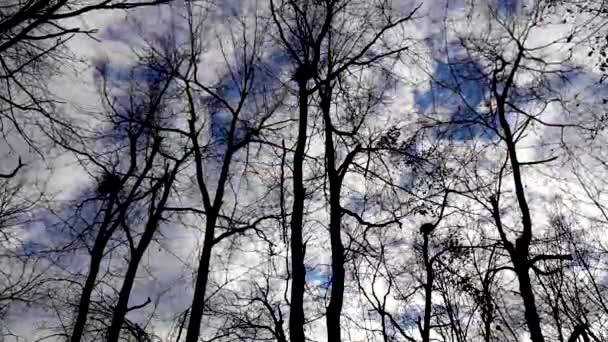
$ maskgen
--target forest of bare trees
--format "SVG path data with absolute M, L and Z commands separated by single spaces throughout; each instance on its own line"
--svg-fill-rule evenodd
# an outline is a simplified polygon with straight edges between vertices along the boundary
M 0 0 L 0 341 L 279 342 L 337 341 L 426 342 L 508 341 L 608 342 L 608 79 L 608 3 L 604 0 Z

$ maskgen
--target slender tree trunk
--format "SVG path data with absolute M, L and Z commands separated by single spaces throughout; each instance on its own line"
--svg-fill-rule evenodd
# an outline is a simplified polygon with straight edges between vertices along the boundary
M 344 249 L 341 237 L 341 213 L 339 201 L 339 187 L 335 188 L 331 190 L 330 216 L 330 239 L 332 254 L 332 263 L 331 296 L 326 315 L 328 341 L 341 341 L 341 313 L 343 304 L 345 275 L 345 270 L 344 266 L 345 262 Z
M 132 253 L 119 295 L 118 302 L 114 309 L 111 324 L 107 332 L 107 342 L 118 342 L 120 336 L 120 332 L 126 316 L 129 310 L 128 305 L 131 293 L 140 263 L 157 230 L 166 204 L 169 197 L 171 186 L 182 161 L 176 163 L 175 167 L 169 177 L 164 183 L 164 187 L 162 195 L 154 209 L 150 211 L 143 233 L 140 238 L 137 247 L 132 248 Z M 130 245 L 135 243 L 130 239 Z
M 83 290 L 80 298 L 76 320 L 70 340 L 72 342 L 80 342 L 82 338 L 86 324 L 90 306 L 91 298 L 99 272 L 105 248 L 107 244 L 110 232 L 113 231 L 114 227 L 108 227 L 112 218 L 112 212 L 116 198 L 116 194 L 112 194 L 109 200 L 105 215 L 99 231 L 96 237 L 91 253 L 91 262 Z
M 528 260 L 522 260 L 515 265 L 516 273 L 518 277 L 520 294 L 524 303 L 525 317 L 530 333 L 530 337 L 533 342 L 544 342 L 544 336 L 541 327 L 540 317 L 539 317 L 535 303 L 535 296 L 532 287 L 529 273 Z
M 195 159 L 197 182 L 203 199 L 203 203 L 207 213 L 203 249 L 200 257 L 192 303 L 190 317 L 187 328 L 185 342 L 197 342 L 200 334 L 200 327 L 204 311 L 206 288 L 208 280 L 210 263 L 213 247 L 215 243 L 215 228 L 222 204 L 225 190 L 225 186 L 229 176 L 230 165 L 232 157 L 235 152 L 233 144 L 236 130 L 237 117 L 233 117 L 229 132 L 226 150 L 223 158 L 221 171 L 217 184 L 215 196 L 212 204 L 204 179 L 202 163 L 203 159 L 198 141 L 198 137 L 194 126 L 195 120 L 194 108 L 192 111 L 192 117 L 189 124 Z M 192 97 L 188 91 L 189 102 L 192 103 Z
M 529 247 L 532 240 L 532 223 L 531 216 L 525 193 L 524 187 L 521 174 L 521 166 L 519 162 L 516 147 L 516 142 L 506 116 L 506 99 L 510 88 L 513 83 L 516 71 L 523 56 L 523 51 L 519 51 L 512 70 L 505 84 L 503 94 L 497 96 L 497 101 L 498 117 L 503 133 L 512 169 L 514 186 L 518 204 L 522 217 L 522 223 L 523 231 L 520 237 L 516 241 L 515 248 L 511 248 L 510 252 L 512 261 L 515 268 L 519 283 L 520 294 L 524 303 L 526 321 L 533 342 L 545 342 L 541 327 L 540 318 L 536 307 L 534 294 L 529 273 L 530 266 L 529 255 Z M 497 95 L 496 86 L 496 81 L 494 81 L 494 91 Z
M 210 261 L 213 245 L 213 241 L 215 234 L 215 226 L 217 218 L 217 213 L 213 213 L 207 217 L 207 220 L 203 248 L 199 262 L 199 267 L 196 280 L 195 287 L 188 326 L 186 334 L 185 342 L 197 342 L 200 334 L 200 326 L 204 310 L 204 303 L 207 283 L 208 281 Z
M 181 340 L 181 336 L 189 313 L 189 309 L 187 309 L 184 313 L 182 320 L 180 324 L 178 332 L 177 337 L 174 341 L 178 342 Z
M 423 247 L 423 256 L 425 267 L 426 274 L 426 278 L 424 286 L 425 294 L 425 308 L 423 322 L 423 326 L 421 334 L 422 340 L 424 342 L 430 342 L 430 328 L 432 309 L 432 290 L 433 286 L 434 276 L 432 268 L 432 264 L 429 258 L 428 247 L 429 249 L 429 234 L 424 232 L 423 240 L 424 238 Z
M 141 238 L 139 243 L 132 256 L 127 269 L 119 295 L 118 301 L 113 313 L 111 324 L 107 332 L 107 342 L 118 342 L 120 335 L 120 331 L 124 322 L 125 317 L 128 312 L 128 305 L 138 268 L 142 258 L 150 243 L 156 230 L 157 225 L 156 218 L 154 221 L 148 224 Z
M 91 263 L 85 284 L 80 298 L 76 320 L 70 340 L 72 342 L 80 342 L 83 334 L 86 323 L 90 305 L 92 293 L 94 289 L 96 280 L 100 269 L 100 266 L 103 255 L 103 248 L 95 248 L 96 246 L 93 249 L 92 254 Z
M 307 137 L 308 113 L 308 98 L 307 81 L 303 80 L 298 83 L 299 89 L 298 99 L 299 103 L 299 123 L 297 143 L 294 157 L 293 176 L 294 198 L 290 225 L 291 231 L 291 265 L 292 273 L 290 319 L 289 317 L 290 338 L 291 342 L 305 342 L 304 328 L 305 320 L 303 302 L 305 287 L 305 277 L 306 273 L 304 261 L 305 254 L 303 240 L 303 218 L 304 204 L 306 193 L 303 182 L 303 166 Z
M 491 330 L 492 332 L 491 322 L 489 321 L 485 321 L 484 324 L 484 342 L 490 342 L 491 340 Z
M 344 266 L 345 260 L 344 247 L 341 238 L 341 222 L 342 210 L 340 204 L 341 187 L 343 178 L 336 168 L 336 161 L 335 148 L 333 140 L 333 127 L 330 114 L 330 110 L 332 93 L 330 84 L 326 84 L 321 91 L 321 110 L 323 111 L 325 136 L 325 153 L 326 171 L 328 174 L 330 194 L 330 223 L 329 227 L 332 256 L 332 264 L 331 295 L 329 304 L 327 308 L 326 317 L 328 341 L 341 341 L 341 314 L 342 310 L 345 284 L 345 270 Z
M 484 286 L 483 310 L 484 310 L 482 319 L 484 327 L 484 342 L 490 342 L 492 338 L 492 333 L 493 311 L 493 305 L 491 299 L 490 294 L 487 288 L 484 283 Z
M 111 324 L 107 332 L 107 342 L 117 342 L 120 336 L 120 331 L 124 322 L 124 320 L 128 311 L 128 303 L 133 286 L 138 267 L 142 257 L 138 255 L 134 255 L 131 259 L 120 291 L 118 301 L 116 306 L 114 309 Z

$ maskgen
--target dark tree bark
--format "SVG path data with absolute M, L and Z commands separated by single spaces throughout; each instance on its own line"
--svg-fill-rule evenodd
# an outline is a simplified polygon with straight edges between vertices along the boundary
M 432 298 L 434 277 L 433 268 L 433 263 L 429 255 L 429 238 L 430 232 L 423 232 L 423 243 L 422 250 L 425 269 L 424 295 L 425 300 L 424 309 L 424 314 L 421 333 L 422 342 L 429 342 L 430 340 L 431 321 L 432 309 Z
M 304 208 L 306 196 L 306 189 L 304 185 L 304 160 L 306 156 L 306 148 L 308 140 L 309 103 L 312 93 L 308 85 L 318 74 L 318 67 L 320 59 L 320 47 L 329 29 L 330 17 L 322 17 L 322 24 L 318 24 L 311 29 L 310 25 L 314 15 L 306 10 L 302 11 L 295 2 L 291 2 L 289 6 L 296 18 L 295 28 L 291 27 L 284 17 L 284 9 L 275 8 L 274 1 L 270 1 L 273 20 L 277 28 L 282 44 L 289 54 L 296 67 L 293 79 L 297 83 L 298 119 L 298 132 L 295 151 L 293 157 L 293 195 L 292 214 L 290 226 L 291 268 L 292 277 L 290 297 L 289 333 L 291 342 L 305 342 L 306 338 L 304 330 L 305 323 L 304 304 L 304 298 L 306 282 L 305 253 L 305 245 L 303 240 L 304 216 Z M 286 36 L 285 27 L 291 32 L 291 36 Z
M 234 159 L 240 151 L 248 147 L 266 126 L 267 122 L 275 112 L 275 107 L 256 107 L 258 115 L 253 119 L 247 120 L 241 117 L 251 104 L 257 100 L 254 87 L 256 69 L 255 65 L 260 57 L 261 36 L 248 37 L 245 33 L 247 28 L 246 23 L 240 22 L 243 38 L 238 42 L 234 35 L 232 43 L 243 55 L 233 65 L 229 65 L 227 78 L 233 80 L 231 86 L 239 90 L 235 101 L 228 95 L 219 93 L 215 89 L 229 86 L 220 83 L 216 88 L 201 83 L 197 77 L 198 68 L 197 53 L 203 53 L 194 48 L 200 44 L 198 40 L 203 34 L 190 17 L 190 19 L 192 59 L 190 65 L 191 72 L 181 77 L 184 81 L 189 113 L 188 126 L 188 138 L 192 145 L 197 184 L 205 214 L 205 229 L 203 247 L 200 255 L 185 341 L 190 342 L 198 341 L 201 330 L 201 323 L 205 309 L 206 294 L 213 251 L 214 246 L 225 238 L 245 231 L 251 227 L 229 231 L 222 234 L 215 234 L 219 220 L 232 221 L 232 219 L 221 215 L 223 209 L 226 189 L 229 185 Z M 204 166 L 207 161 L 200 141 L 198 124 L 205 119 L 199 115 L 197 106 L 198 100 L 194 94 L 208 96 L 218 103 L 230 116 L 229 126 L 224 133 L 218 176 L 214 185 L 215 193 L 210 192 L 208 180 L 204 171 Z M 265 106 L 273 102 L 264 97 Z M 194 93 L 194 86 L 199 93 Z M 233 72 L 233 68 L 239 72 Z M 246 122 L 246 128 L 242 127 Z
M 119 295 L 117 303 L 113 311 L 110 327 L 108 328 L 106 340 L 109 342 L 117 342 L 120 336 L 120 332 L 127 314 L 130 310 L 128 307 L 129 300 L 140 263 L 148 247 L 152 241 L 160 223 L 163 214 L 174 182 L 181 164 L 189 154 L 186 154 L 182 159 L 176 162 L 170 173 L 167 169 L 160 182 L 159 188 L 162 187 L 162 194 L 157 204 L 152 201 L 149 216 L 142 234 L 136 246 L 133 237 L 129 231 L 130 227 L 125 227 L 131 250 L 131 255 Z M 161 191 L 157 187 L 154 192 Z M 153 198 L 157 196 L 154 193 Z
M 92 295 L 96 282 L 106 245 L 107 245 L 107 231 L 103 228 L 108 226 L 112 217 L 112 212 L 114 205 L 114 194 L 110 199 L 106 211 L 104 221 L 97 236 L 91 251 L 91 257 L 89 269 L 87 276 L 80 298 L 77 310 L 77 315 L 72 333 L 70 337 L 70 342 L 79 342 L 82 338 L 88 315 Z
M 117 154 L 116 159 L 125 158 L 127 171 L 113 171 L 109 173 L 106 169 L 114 167 L 113 161 L 96 160 L 96 152 L 89 152 L 87 147 L 64 146 L 65 148 L 92 161 L 96 165 L 106 170 L 104 175 L 98 186 L 97 192 L 105 202 L 103 209 L 104 215 L 97 231 L 95 241 L 90 251 L 91 259 L 87 276 L 80 298 L 75 321 L 70 338 L 70 342 L 78 342 L 82 340 L 86 325 L 91 303 L 91 299 L 98 277 L 101 264 L 106 253 L 110 240 L 115 237 L 116 232 L 119 227 L 128 225 L 128 219 L 129 211 L 135 207 L 144 199 L 150 198 L 150 194 L 141 195 L 151 190 L 154 194 L 165 180 L 147 182 L 161 154 L 161 140 L 158 127 L 151 138 L 147 124 L 141 121 L 141 108 L 136 106 L 126 109 L 126 113 L 120 112 L 113 104 L 113 99 L 108 95 L 109 91 L 106 75 L 102 73 L 103 83 L 101 89 L 102 99 L 107 107 L 107 120 L 114 125 L 118 125 L 114 129 L 121 130 L 126 126 L 126 145 L 124 155 Z M 163 106 L 164 100 L 170 81 L 160 79 L 149 84 L 146 90 L 148 97 L 144 101 L 148 103 L 147 112 L 143 114 L 148 118 L 158 116 Z M 141 149 L 142 144 L 146 145 L 146 149 Z M 131 236 L 126 235 L 131 243 Z
M 535 298 L 529 273 L 530 271 L 529 249 L 532 238 L 532 220 L 526 197 L 521 174 L 521 166 L 518 159 L 514 137 L 506 117 L 506 102 L 524 54 L 524 49 L 519 45 L 519 50 L 501 92 L 498 91 L 497 71 L 495 71 L 492 83 L 492 90 L 497 102 L 497 108 L 499 121 L 511 165 L 516 196 L 520 211 L 523 232 L 516 240 L 515 246 L 508 240 L 502 229 L 502 224 L 498 224 L 501 231 L 501 237 L 506 248 L 510 255 L 518 278 L 520 293 L 524 305 L 526 322 L 530 331 L 532 342 L 544 342 L 544 336 L 542 332 L 540 319 L 535 302 Z M 497 201 L 494 206 L 495 215 L 499 215 Z
M 303 166 L 307 141 L 309 95 L 307 87 L 307 78 L 298 82 L 298 95 L 299 111 L 298 136 L 294 155 L 293 176 L 293 187 L 294 195 L 292 213 L 290 224 L 291 232 L 291 270 L 292 274 L 290 315 L 289 322 L 290 340 L 296 342 L 305 342 L 305 337 L 304 331 L 305 319 L 303 303 L 304 299 L 306 270 L 304 265 L 305 251 L 303 240 L 303 227 L 304 205 L 306 194 L 303 177 Z
M 109 241 L 113 236 L 123 220 L 125 220 L 128 210 L 137 203 L 135 199 L 137 194 L 141 189 L 142 184 L 153 166 L 153 162 L 157 153 L 157 149 L 153 149 L 143 169 L 139 175 L 136 175 L 137 179 L 134 183 L 128 194 L 120 204 L 116 204 L 118 195 L 117 191 L 120 191 L 123 185 L 129 178 L 134 176 L 137 160 L 135 152 L 135 148 L 139 135 L 134 135 L 131 137 L 130 156 L 131 165 L 124 176 L 120 178 L 120 184 L 116 190 L 109 195 L 108 203 L 105 207 L 104 218 L 98 230 L 94 244 L 91 250 L 91 260 L 85 283 L 80 298 L 76 313 L 76 318 L 70 339 L 71 342 L 76 342 L 81 341 L 85 328 L 91 302 L 91 298 L 97 279 L 102 261 Z
M 236 127 L 237 117 L 236 114 L 232 121 L 229 136 L 228 146 L 222 162 L 222 166 L 219 179 L 217 183 L 215 198 L 211 204 L 205 183 L 203 172 L 203 164 L 204 160 L 201 154 L 197 136 L 194 124 L 194 119 L 190 120 L 190 127 L 191 137 L 193 144 L 195 160 L 197 181 L 203 197 L 203 202 L 207 212 L 203 248 L 199 260 L 198 272 L 197 273 L 191 310 L 185 341 L 188 342 L 196 342 L 200 334 L 200 324 L 203 317 L 205 296 L 209 274 L 209 270 L 212 253 L 212 249 L 215 243 L 215 229 L 218 217 L 223 201 L 225 186 L 229 176 L 230 165 L 234 151 L 233 141 Z
M 356 146 L 348 155 L 342 164 L 338 168 L 336 164 L 336 154 L 334 142 L 334 128 L 331 117 L 332 89 L 329 81 L 320 91 L 321 104 L 320 104 L 324 122 L 325 146 L 325 165 L 329 183 L 329 208 L 330 220 L 329 224 L 330 242 L 332 254 L 332 262 L 331 266 L 332 272 L 330 301 L 328 305 L 326 314 L 327 334 L 328 341 L 341 341 L 341 315 L 343 304 L 345 285 L 345 251 L 342 239 L 342 208 L 340 204 L 342 184 L 347 170 L 355 156 L 360 150 L 360 146 Z

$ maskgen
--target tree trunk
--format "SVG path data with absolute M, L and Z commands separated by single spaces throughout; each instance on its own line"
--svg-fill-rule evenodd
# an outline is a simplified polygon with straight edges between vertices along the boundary
M 423 247 L 423 256 L 425 267 L 426 274 L 426 278 L 424 286 L 425 294 L 425 308 L 423 322 L 423 326 L 421 334 L 422 342 L 430 342 L 430 328 L 432 309 L 432 290 L 433 286 L 434 276 L 432 268 L 432 264 L 429 258 L 428 247 L 429 249 L 429 233 L 424 232 L 423 240 L 424 238 Z
M 344 266 L 345 260 L 343 244 L 341 240 L 341 213 L 339 201 L 339 187 L 337 188 L 330 186 L 332 188 L 330 196 L 330 236 L 332 255 L 332 267 L 331 290 L 331 296 L 326 315 L 328 341 L 341 341 L 341 313 L 343 304 L 345 275 L 345 270 Z
M 342 310 L 345 284 L 345 270 L 344 265 L 345 261 L 344 248 L 341 238 L 341 222 L 342 210 L 340 204 L 340 200 L 342 181 L 342 176 L 336 168 L 336 162 L 335 147 L 333 141 L 333 127 L 330 114 L 332 91 L 330 84 L 326 84 L 320 93 L 321 99 L 321 109 L 323 112 L 325 127 L 325 153 L 326 171 L 328 175 L 330 194 L 330 223 L 329 227 L 332 258 L 332 267 L 331 290 L 330 302 L 327 308 L 326 317 L 328 341 L 341 341 L 341 312 Z M 349 165 L 343 165 L 346 169 Z
M 80 342 L 82 338 L 86 324 L 92 295 L 100 268 L 104 253 L 109 237 L 116 226 L 109 227 L 112 217 L 112 212 L 117 194 L 110 195 L 110 197 L 104 218 L 97 235 L 91 253 L 91 262 L 83 290 L 80 298 L 76 320 L 70 340 L 72 342 Z
M 297 144 L 294 156 L 293 183 L 294 191 L 294 200 L 290 225 L 291 231 L 291 266 L 292 270 L 291 299 L 290 315 L 289 319 L 290 337 L 291 342 L 305 342 L 304 326 L 305 320 L 303 305 L 303 300 L 305 288 L 305 277 L 306 273 L 304 261 L 305 254 L 303 242 L 303 214 L 306 191 L 303 184 L 303 164 L 305 156 L 305 152 L 307 136 L 308 112 L 308 93 L 306 81 L 299 81 L 299 127 Z
M 191 139 L 192 139 L 195 157 L 197 181 L 203 198 L 203 202 L 207 213 L 203 249 L 201 253 L 191 308 L 191 312 L 185 339 L 186 342 L 197 342 L 200 334 L 200 327 L 204 310 L 206 289 L 209 275 L 209 270 L 212 251 L 215 241 L 215 228 L 222 204 L 226 181 L 228 180 L 231 160 L 232 156 L 235 151 L 233 148 L 234 137 L 236 128 L 237 117 L 233 117 L 229 134 L 226 151 L 222 162 L 222 166 L 219 179 L 217 184 L 215 198 L 211 204 L 203 175 L 202 158 L 194 124 L 194 120 L 190 120 Z
M 217 215 L 214 211 L 207 219 L 203 248 L 199 262 L 199 267 L 196 280 L 190 316 L 185 341 L 188 342 L 197 342 L 200 334 L 200 326 L 204 310 L 204 302 L 209 273 L 209 269 L 214 236 L 215 226 L 217 219 Z
M 523 261 L 520 261 L 515 266 L 516 271 L 518 278 L 520 294 L 524 304 L 526 322 L 530 333 L 530 337 L 533 342 L 544 342 L 545 340 L 542 332 L 540 319 L 535 303 L 535 297 L 533 291 L 529 274 L 529 268 L 527 265 L 527 260 Z M 522 265 L 524 261 L 526 263 Z
M 85 284 L 80 298 L 76 320 L 70 340 L 72 342 L 80 342 L 83 334 L 86 323 L 90 305 L 92 293 L 94 289 L 97 276 L 99 272 L 101 262 L 103 255 L 103 246 L 100 250 L 96 245 L 93 249 L 92 254 L 91 263 Z
M 154 234 L 156 230 L 158 222 L 157 218 L 152 218 L 153 221 L 148 223 L 136 249 L 133 254 L 129 263 L 119 295 L 118 301 L 116 306 L 114 309 L 111 324 L 107 333 L 107 342 L 118 342 L 120 335 L 120 331 L 124 322 L 124 320 L 128 311 L 128 303 L 130 298 L 130 294 L 132 290 L 139 265 L 144 254 L 152 240 Z
M 527 201 L 521 174 L 521 166 L 518 160 L 516 145 L 516 141 L 506 116 L 506 100 L 510 89 L 514 81 L 516 73 L 524 54 L 524 50 L 520 48 L 517 55 L 510 73 L 505 83 L 503 93 L 498 95 L 497 86 L 497 81 L 494 80 L 493 87 L 497 102 L 498 117 L 504 136 L 511 165 L 516 196 L 521 215 L 522 225 L 523 231 L 521 235 L 516 241 L 515 248 L 511 246 L 509 251 L 515 270 L 519 282 L 520 294 L 524 303 L 526 321 L 533 342 L 544 342 L 544 338 L 541 327 L 540 320 L 535 303 L 534 295 L 529 274 L 529 247 L 532 240 L 532 221 L 529 207 Z

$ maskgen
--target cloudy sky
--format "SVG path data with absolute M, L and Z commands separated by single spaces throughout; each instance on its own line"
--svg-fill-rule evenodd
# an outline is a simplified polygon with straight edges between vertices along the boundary
M 525 181 L 535 219 L 545 222 L 555 200 L 564 201 L 584 219 L 592 220 L 600 215 L 593 201 L 604 199 L 602 177 L 603 139 L 587 140 L 574 127 L 590 123 L 605 91 L 598 83 L 601 75 L 589 53 L 589 39 L 602 29 L 601 23 L 589 16 L 570 16 L 561 10 L 548 10 L 533 28 L 529 14 L 532 1 L 517 0 L 455 1 L 430 0 L 426 1 L 395 0 L 391 2 L 396 18 L 420 7 L 410 21 L 391 30 L 383 40 L 384 46 L 405 45 L 409 48 L 392 62 L 381 104 L 374 110 L 375 118 L 366 123 L 370 138 L 397 122 L 403 140 L 426 123 L 462 122 L 458 125 L 440 125 L 415 141 L 413 150 L 423 151 L 432 142 L 463 157 L 480 146 L 485 146 L 472 164 L 491 173 L 504 161 L 504 147 L 494 143 L 499 133 L 497 118 L 487 115 L 496 105 L 491 92 L 489 75 L 493 53 L 512 59 L 516 47 L 506 32 L 525 35 L 525 45 L 531 51 L 515 81 L 513 105 L 538 114 L 518 143 L 520 160 L 528 162 L 556 157 L 558 161 L 525 170 Z M 111 96 L 119 106 L 133 80 L 144 83 L 159 75 L 149 68 L 142 67 L 142 58 L 152 47 L 184 49 L 189 45 L 186 7 L 182 2 L 122 11 L 96 11 L 64 21 L 66 26 L 94 30 L 90 35 L 76 35 L 67 42 L 60 68 L 46 79 L 50 93 L 58 100 L 55 111 L 91 134 L 103 131 L 108 107 L 100 95 L 104 79 L 112 89 Z M 238 67 L 243 54 L 242 37 L 257 41 L 255 100 L 243 102 L 243 115 L 255 122 L 261 104 L 283 103 L 269 123 L 279 126 L 296 115 L 293 75 L 294 69 L 284 49 L 279 47 L 266 0 L 196 2 L 193 15 L 199 24 L 201 51 L 196 60 L 198 81 L 213 88 L 236 107 L 240 99 L 238 76 L 246 72 Z M 72 237 L 64 227 L 89 219 L 98 208 L 95 204 L 74 207 L 94 193 L 100 169 L 66 148 L 45 145 L 41 156 L 10 135 L 11 148 L 4 148 L 0 171 L 9 170 L 19 154 L 27 163 L 19 179 L 26 183 L 29 198 L 44 190 L 45 205 L 34 210 L 14 228 L 15 240 L 5 248 L 25 252 L 65 245 Z M 130 298 L 131 307 L 151 300 L 151 304 L 128 314 L 128 318 L 169 341 L 192 300 L 195 273 L 203 239 L 203 214 L 168 214 L 159 231 L 159 237 L 147 250 Z M 211 306 L 229 302 L 228 310 L 239 312 L 251 290 L 268 280 L 272 300 L 285 309 L 285 260 L 288 250 L 278 223 L 272 222 L 259 234 L 251 232 L 217 244 L 207 296 Z M 224 201 L 224 216 L 236 212 L 250 223 L 265 210 L 276 210 L 279 196 L 268 188 L 277 183 L 281 157 L 274 148 L 256 147 L 235 156 L 234 172 Z M 324 309 L 331 276 L 331 254 L 327 233 L 328 209 L 321 190 L 307 199 L 307 313 L 311 320 L 308 331 L 312 340 L 325 341 L 325 322 L 317 317 Z M 379 182 L 354 172 L 345 178 L 341 204 L 370 221 L 389 221 L 399 205 L 413 201 L 409 194 L 391 195 Z M 6 317 L 6 331 L 29 340 L 47 336 L 69 321 L 70 312 L 57 313 L 47 305 L 12 306 Z M 414 249 L 418 226 L 428 218 L 421 212 L 398 209 L 410 214 L 389 230 L 369 237 L 371 244 L 384 243 L 394 270 L 416 271 L 416 258 L 402 251 Z M 209 111 L 201 136 L 211 156 L 204 165 L 208 182 L 217 181 L 231 116 L 225 109 L 213 110 L 209 96 L 198 95 L 196 106 Z M 364 280 L 358 293 L 354 280 L 344 302 L 344 322 L 352 341 L 372 340 L 365 329 L 379 326 L 367 311 L 364 293 L 385 293 L 389 285 L 381 280 L 373 283 Z M 83 248 L 42 258 L 37 266 L 52 276 L 68 275 L 80 281 L 86 276 L 89 254 Z M 126 247 L 118 244 L 102 267 L 107 270 L 94 295 L 112 297 L 125 270 Z M 196 188 L 194 164 L 185 164 L 169 206 L 201 208 L 201 198 Z M 399 313 L 404 327 L 413 331 L 423 302 L 416 295 L 405 305 L 391 296 L 386 309 Z M 405 166 L 386 171 L 401 186 L 420 196 L 415 187 L 423 185 L 425 176 Z M 78 296 L 77 286 L 49 287 L 51 300 L 58 307 Z M 267 137 L 276 144 L 295 142 L 297 125 L 289 121 L 280 135 Z M 323 161 L 323 137 L 313 135 L 306 154 Z M 202 319 L 210 338 L 224 322 L 211 313 Z M 471 47 L 487 39 L 500 51 L 471 52 Z M 456 209 L 445 225 L 464 224 L 475 215 L 460 215 Z M 480 214 L 485 208 L 465 198 L 450 199 Z M 363 238 L 365 229 L 348 220 L 352 240 Z M 168 111 L 184 114 L 183 100 L 171 99 Z M 520 214 L 505 209 L 505 224 L 516 226 Z M 463 178 L 471 175 L 447 157 L 444 162 Z M 516 128 L 525 120 L 514 112 L 509 121 Z M 349 34 L 357 35 L 357 21 L 344 24 Z M 108 147 L 94 144 L 87 147 L 103 156 Z M 310 178 L 320 171 L 311 160 L 306 171 Z M 185 116 L 172 123 L 176 129 L 187 125 Z M 368 271 L 381 266 L 361 263 L 359 267 Z M 505 203 L 515 204 L 514 194 L 506 194 Z M 312 179 L 311 185 L 322 189 L 324 181 Z M 319 129 L 320 119 L 311 122 L 311 131 Z M 171 149 L 180 144 L 177 137 L 168 143 Z M 14 275 L 16 265 L 2 261 Z M 255 161 L 253 169 L 244 167 L 249 160 Z M 538 99 L 547 100 L 548 106 L 540 105 Z M 408 273 L 403 282 L 416 278 Z M 574 128 L 555 127 L 566 123 Z M 242 122 L 241 133 L 249 129 Z M 571 150 L 560 147 L 565 141 Z M 348 150 L 339 150 L 342 159 Z M 365 74 L 371 80 L 379 75 Z M 510 182 L 502 187 L 508 193 Z M 380 206 L 381 201 L 396 201 Z

